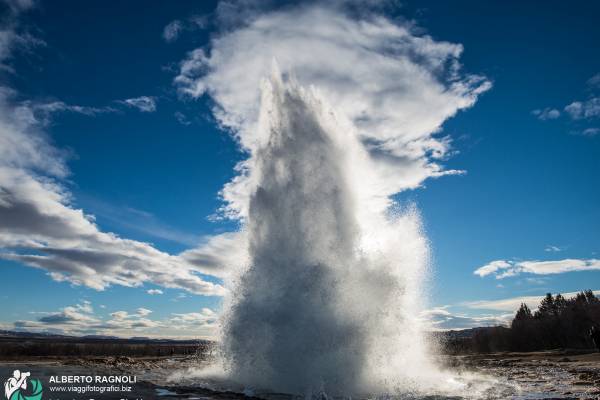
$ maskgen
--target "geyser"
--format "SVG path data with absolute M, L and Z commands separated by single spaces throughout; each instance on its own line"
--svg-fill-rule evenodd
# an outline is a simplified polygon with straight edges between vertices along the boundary
M 369 155 L 351 125 L 335 114 L 334 109 L 323 101 L 315 88 L 303 88 L 275 72 L 262 86 L 261 110 L 251 180 L 255 182 L 245 226 L 249 240 L 249 264 L 232 279 L 231 295 L 225 306 L 221 345 L 224 365 L 231 379 L 251 388 L 298 394 L 354 395 L 420 391 L 430 392 L 445 379 L 429 359 L 419 314 L 423 299 L 422 282 L 428 263 L 427 241 L 421 233 L 418 215 L 412 210 L 377 207 L 373 197 L 377 191 L 378 177 Z

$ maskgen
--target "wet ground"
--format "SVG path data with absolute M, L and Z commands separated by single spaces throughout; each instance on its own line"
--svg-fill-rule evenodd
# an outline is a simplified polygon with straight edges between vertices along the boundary
M 552 351 L 521 353 L 498 353 L 448 357 L 446 361 L 454 369 L 464 369 L 498 377 L 508 383 L 512 383 L 517 391 L 509 397 L 517 399 L 600 399 L 600 352 L 558 350 Z
M 14 369 L 31 372 L 32 378 L 39 378 L 44 386 L 44 399 L 184 399 L 249 400 L 254 396 L 271 400 L 283 400 L 292 398 L 285 395 L 229 391 L 224 387 L 214 391 L 207 387 L 213 387 L 200 380 L 190 372 L 207 363 L 203 356 L 176 357 L 143 357 L 139 358 L 117 357 L 54 359 L 49 358 L 14 361 L 0 361 L 0 376 L 5 379 L 12 375 Z M 475 373 L 495 377 L 495 383 L 482 397 L 493 399 L 600 399 L 600 353 L 565 351 L 552 351 L 532 353 L 501 353 L 443 357 L 444 364 L 454 372 L 467 374 Z M 136 376 L 136 382 L 131 385 L 131 390 L 99 393 L 98 389 L 88 388 L 85 393 L 69 392 L 50 392 L 50 376 L 83 376 Z M 79 387 L 81 391 L 86 388 L 86 384 L 70 384 L 64 386 Z M 464 398 L 472 398 L 473 391 L 465 389 Z M 430 399 L 440 397 L 424 397 Z

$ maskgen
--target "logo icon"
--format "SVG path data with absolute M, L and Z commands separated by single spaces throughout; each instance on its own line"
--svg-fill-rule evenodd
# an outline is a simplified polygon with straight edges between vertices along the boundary
M 18 370 L 13 371 L 13 377 L 8 378 L 4 383 L 5 395 L 7 400 L 42 400 L 42 385 L 39 379 L 29 379 L 29 386 L 27 379 L 31 376 L 30 372 L 21 372 Z

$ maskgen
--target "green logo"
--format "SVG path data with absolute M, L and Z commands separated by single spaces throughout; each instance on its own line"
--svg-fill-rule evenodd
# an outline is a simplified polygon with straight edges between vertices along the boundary
M 4 382 L 5 396 L 7 400 L 42 400 L 42 390 L 43 392 L 41 381 L 37 379 L 28 379 L 30 376 L 30 372 L 20 372 L 19 370 L 15 370 L 12 377 L 11 377 Z

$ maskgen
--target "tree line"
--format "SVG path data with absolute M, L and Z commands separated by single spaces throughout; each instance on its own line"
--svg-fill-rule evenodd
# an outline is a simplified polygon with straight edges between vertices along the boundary
M 600 299 L 590 290 L 585 290 L 570 298 L 566 298 L 559 294 L 553 296 L 550 292 L 541 301 L 538 307 L 534 312 L 523 302 L 519 308 L 509 328 L 504 327 L 482 328 L 476 331 L 470 339 L 454 341 L 450 340 L 445 345 L 450 352 L 483 352 L 506 351 L 535 351 L 562 348 L 585 349 L 595 347 L 590 335 L 591 326 L 600 327 Z

